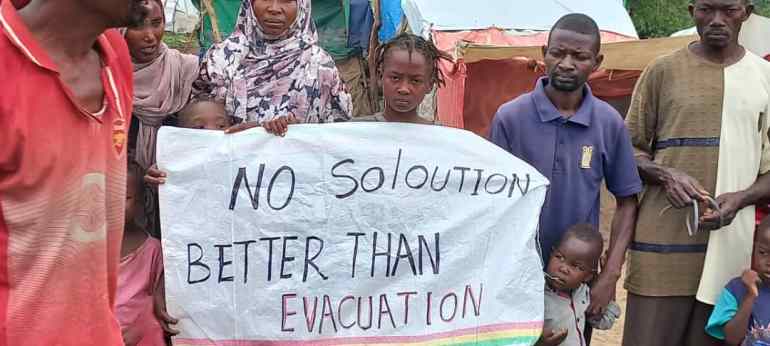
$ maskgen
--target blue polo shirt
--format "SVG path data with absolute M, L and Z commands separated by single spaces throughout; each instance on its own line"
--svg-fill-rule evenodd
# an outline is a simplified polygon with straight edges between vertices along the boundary
M 552 249 L 570 226 L 580 223 L 594 224 L 598 229 L 600 206 L 600 190 L 602 181 L 606 181 L 607 189 L 617 197 L 628 197 L 642 192 L 642 184 L 638 173 L 631 141 L 623 120 L 619 113 L 607 103 L 594 97 L 587 85 L 584 89 L 584 99 L 576 114 L 568 118 L 563 117 L 547 96 L 544 89 L 548 81 L 546 77 L 539 79 L 533 92 L 524 94 L 500 107 L 491 125 L 490 138 L 494 143 L 533 166 L 551 182 L 540 219 L 540 231 L 539 238 L 543 259 L 547 262 Z

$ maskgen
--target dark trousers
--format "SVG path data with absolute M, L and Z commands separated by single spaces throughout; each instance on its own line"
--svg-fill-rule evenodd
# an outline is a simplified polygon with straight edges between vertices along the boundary
M 680 297 L 652 297 L 636 295 L 629 293 L 626 308 L 626 316 L 622 346 L 715 346 L 722 345 L 722 342 L 708 335 L 704 330 L 713 309 L 713 306 L 698 302 L 694 296 Z

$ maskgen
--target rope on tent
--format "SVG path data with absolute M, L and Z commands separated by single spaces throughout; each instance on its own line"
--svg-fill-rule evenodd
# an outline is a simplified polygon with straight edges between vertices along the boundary
M 203 6 L 204 4 L 204 9 L 205 13 L 200 16 L 202 21 L 206 14 L 209 16 L 211 22 L 214 41 L 215 43 L 219 43 L 223 40 L 219 29 L 217 16 L 213 6 L 210 0 L 202 0 Z

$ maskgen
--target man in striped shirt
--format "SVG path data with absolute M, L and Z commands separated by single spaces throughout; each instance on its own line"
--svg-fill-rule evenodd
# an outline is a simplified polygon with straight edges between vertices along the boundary
M 705 333 L 705 325 L 721 289 L 733 278 L 749 267 L 754 227 L 754 204 L 770 195 L 770 147 L 767 115 L 770 110 L 770 64 L 738 45 L 738 35 L 742 24 L 749 16 L 753 8 L 747 0 L 694 0 L 689 8 L 702 39 L 680 50 L 653 62 L 642 75 L 636 87 L 626 122 L 634 144 L 640 175 L 646 185 L 641 201 L 635 235 L 630 247 L 626 285 L 629 293 L 623 345 L 679 346 L 684 345 L 706 346 L 719 343 Z M 701 204 L 698 220 L 689 231 L 686 221 L 694 211 L 693 202 Z M 707 196 L 716 197 L 720 210 L 705 210 Z
M 121 332 L 114 314 L 115 292 L 124 218 L 127 134 L 132 98 L 132 65 L 125 42 L 118 32 L 108 28 L 125 26 L 142 19 L 147 10 L 141 0 L 12 0 L 0 2 L 0 71 L 3 81 L 0 87 L 0 306 L 0 345 L 123 345 Z

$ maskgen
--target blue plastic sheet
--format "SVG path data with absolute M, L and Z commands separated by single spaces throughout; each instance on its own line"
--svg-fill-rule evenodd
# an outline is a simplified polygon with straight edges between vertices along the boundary
M 370 34 L 371 34 L 373 22 L 373 16 L 369 0 L 350 0 L 349 34 L 348 37 L 348 47 L 357 48 L 364 52 L 368 50 Z
M 380 5 L 381 9 L 381 26 L 379 36 L 381 42 L 385 42 L 394 37 L 401 23 L 403 12 L 401 5 L 401 0 L 381 0 Z

